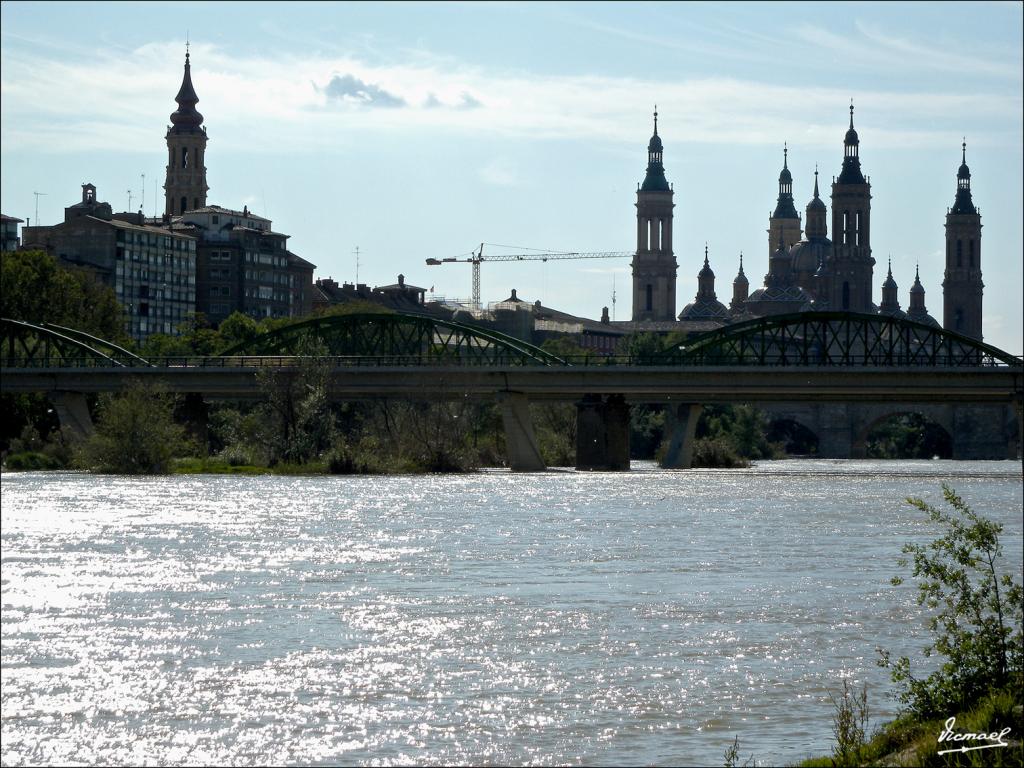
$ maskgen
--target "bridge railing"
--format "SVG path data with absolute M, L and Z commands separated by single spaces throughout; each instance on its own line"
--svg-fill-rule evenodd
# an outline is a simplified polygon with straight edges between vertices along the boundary
M 535 363 L 524 363 L 522 357 L 514 355 L 483 358 L 451 356 L 441 357 L 425 355 L 407 355 L 291 356 L 287 355 L 229 356 L 177 356 L 150 358 L 137 365 L 105 360 L 91 356 L 67 357 L 61 360 L 3 358 L 0 362 L 5 369 L 52 369 L 56 368 L 138 370 L 171 369 L 229 369 L 260 368 L 272 369 L 293 368 L 312 360 L 333 368 L 422 367 L 467 367 L 476 368 L 499 367 L 562 367 Z M 920 358 L 890 357 L 881 362 L 876 356 L 848 356 L 844 359 L 826 358 L 810 365 L 782 356 L 764 362 L 706 355 L 696 360 L 668 359 L 660 355 L 612 355 L 586 354 L 563 357 L 565 366 L 586 368 L 627 367 L 636 366 L 670 368 L 740 366 L 755 366 L 771 368 L 794 367 L 832 368 L 877 367 L 935 368 L 966 367 L 962 360 L 957 365 L 938 357 L 928 364 L 923 364 Z M 1007 363 L 985 356 L 977 356 L 969 367 L 976 368 L 1008 368 Z

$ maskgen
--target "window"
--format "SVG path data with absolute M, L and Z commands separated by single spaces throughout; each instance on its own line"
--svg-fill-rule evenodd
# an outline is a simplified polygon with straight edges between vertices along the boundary
M 181 151 L 181 168 L 188 168 L 188 149 L 183 147 Z
M 969 267 L 974 268 L 975 266 L 975 242 L 972 238 L 969 242 Z
M 861 221 L 861 213 L 859 210 L 856 214 L 855 235 L 855 245 L 860 245 Z
M 652 311 L 653 307 L 653 286 L 650 284 L 646 284 L 646 311 Z
M 850 306 L 850 287 L 849 282 L 844 281 L 842 291 L 842 308 L 845 310 L 849 310 Z
M 962 309 L 958 307 L 955 311 L 954 318 L 954 327 L 956 331 L 962 331 L 964 324 L 964 314 Z
M 180 208 L 180 213 L 183 214 L 185 213 L 187 205 L 187 198 L 184 196 L 182 196 L 180 202 L 181 210 Z
M 962 267 L 963 245 L 962 240 L 958 239 L 956 249 L 956 267 Z
M 849 212 L 844 210 L 843 214 L 842 233 L 842 243 L 847 245 L 848 241 L 849 217 Z

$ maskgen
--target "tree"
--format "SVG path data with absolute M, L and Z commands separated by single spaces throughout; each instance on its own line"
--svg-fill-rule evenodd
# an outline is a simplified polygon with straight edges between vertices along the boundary
M 116 343 L 129 344 L 124 325 L 124 313 L 111 288 L 103 285 L 87 272 L 61 267 L 53 256 L 38 250 L 4 252 L 0 258 L 0 316 L 36 324 L 50 323 L 83 331 Z M 45 437 L 59 426 L 54 408 L 43 394 L 18 395 L 2 394 L 0 398 L 0 445 L 18 435 L 29 425 Z
M 997 566 L 1003 553 L 999 538 L 1003 526 L 977 515 L 949 485 L 942 484 L 944 500 L 952 511 L 946 512 L 916 498 L 907 498 L 908 503 L 926 513 L 933 522 L 944 526 L 944 535 L 927 545 L 906 544 L 899 565 L 913 564 L 913 577 L 919 579 L 917 602 L 932 611 L 927 623 L 935 638 L 924 650 L 926 657 L 935 652 L 946 659 L 937 671 L 922 680 L 913 676 L 908 656 L 892 662 L 888 653 L 879 649 L 881 666 L 890 668 L 893 681 L 900 686 L 899 700 L 924 719 L 962 711 L 991 691 L 1009 689 L 1019 696 L 1024 687 L 1024 588 L 1008 574 L 999 574 Z M 903 580 L 896 576 L 891 583 L 898 585 Z
M 235 311 L 220 323 L 218 330 L 220 337 L 220 344 L 222 348 L 226 349 L 251 340 L 259 334 L 259 326 L 253 318 L 240 312 Z
M 302 464 L 321 455 L 330 445 L 334 435 L 334 417 L 328 401 L 329 365 L 322 357 L 326 352 L 322 344 L 305 338 L 299 345 L 297 367 L 293 369 L 261 369 L 257 374 L 258 382 L 267 395 L 266 411 L 270 428 L 268 442 L 271 448 L 271 462 L 282 461 Z
M 117 395 L 104 395 L 100 401 L 100 415 L 95 432 L 79 446 L 75 462 L 83 468 L 104 473 L 145 474 L 163 474 L 169 472 L 171 459 L 185 448 L 184 429 L 173 421 L 174 398 L 157 387 L 139 382 L 132 382 L 125 391 Z
M 32 323 L 50 323 L 74 328 L 117 343 L 127 342 L 127 337 L 124 325 L 124 311 L 117 301 L 113 289 L 102 284 L 90 274 L 80 269 L 70 269 L 60 266 L 54 257 L 42 251 L 5 252 L 0 260 L 0 316 Z

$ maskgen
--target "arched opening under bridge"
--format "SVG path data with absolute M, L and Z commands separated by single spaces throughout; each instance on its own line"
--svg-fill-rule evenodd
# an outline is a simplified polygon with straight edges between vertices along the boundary
M 916 411 L 899 411 L 881 417 L 868 425 L 865 438 L 866 457 L 870 459 L 929 459 L 933 458 L 948 459 L 953 458 L 953 437 L 948 428 L 924 414 Z
M 819 445 L 819 439 L 816 433 L 795 419 L 784 417 L 770 420 L 766 434 L 769 443 L 781 446 L 785 454 L 793 456 L 803 456 L 817 454 Z

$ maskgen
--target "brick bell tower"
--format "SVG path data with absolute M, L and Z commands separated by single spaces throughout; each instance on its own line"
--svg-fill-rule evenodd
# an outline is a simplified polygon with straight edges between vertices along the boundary
M 633 288 L 633 320 L 675 321 L 677 264 L 672 247 L 673 197 L 674 193 L 665 176 L 663 162 L 663 145 L 657 131 L 657 112 L 655 107 L 654 118 L 654 132 L 648 145 L 648 164 L 645 178 L 637 193 L 637 248 L 632 264 Z
M 167 131 L 168 162 L 165 180 L 165 216 L 180 215 L 187 210 L 192 210 L 205 206 L 208 187 L 206 182 L 205 151 L 207 140 L 206 128 L 202 126 L 204 116 L 196 110 L 198 98 L 193 87 L 190 74 L 190 56 L 187 48 L 182 83 L 175 99 L 179 108 L 170 115 L 171 124 Z
M 800 217 L 795 207 L 792 191 L 792 175 L 788 167 L 788 146 L 784 145 L 784 165 L 779 177 L 779 190 L 776 207 L 769 219 L 769 258 L 776 252 L 780 238 L 787 250 L 800 240 L 802 234 Z
M 982 307 L 983 287 L 981 267 L 981 217 L 972 200 L 969 168 L 966 163 L 966 144 L 965 139 L 962 145 L 962 163 L 958 170 L 955 203 L 946 216 L 946 262 L 943 285 L 943 325 L 945 329 L 955 331 L 982 340 Z
M 859 138 L 853 123 L 853 104 L 850 108 L 850 125 L 844 139 L 844 155 L 841 173 L 833 183 L 831 197 L 832 209 L 833 257 L 824 287 L 831 309 L 858 312 L 872 312 L 872 284 L 874 260 L 871 254 L 870 235 L 870 182 L 862 173 L 859 157 Z

